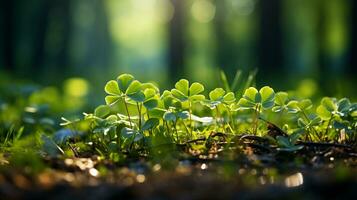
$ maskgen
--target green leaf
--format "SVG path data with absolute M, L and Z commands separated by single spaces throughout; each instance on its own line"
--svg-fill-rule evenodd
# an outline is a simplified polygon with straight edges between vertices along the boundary
M 195 82 L 190 86 L 189 91 L 189 96 L 191 96 L 199 94 L 204 91 L 204 86 L 201 84 L 197 82 Z
M 261 95 L 260 93 L 257 93 L 254 100 L 254 103 L 257 104 L 261 103 L 262 100 Z
M 205 96 L 203 95 L 192 95 L 194 96 L 190 96 L 189 99 L 192 101 L 201 101 L 205 99 Z
M 132 81 L 130 85 L 128 87 L 125 93 L 128 95 L 132 94 L 137 93 L 140 91 L 141 91 L 141 83 L 139 81 L 135 80 L 133 81 Z
M 148 88 L 144 90 L 145 98 L 145 99 L 149 99 L 155 97 L 155 96 L 157 93 L 158 92 L 154 89 L 152 88 Z
M 285 105 L 286 101 L 287 103 L 288 97 L 288 93 L 284 92 L 278 92 L 277 94 L 276 92 L 275 98 L 275 102 L 276 104 L 281 106 L 284 105 Z
M 147 120 L 143 125 L 141 129 L 144 131 L 147 130 L 155 128 L 158 124 L 159 126 L 159 119 L 155 118 L 151 118 Z
M 282 112 L 284 110 L 284 106 L 274 106 L 272 109 L 273 112 Z
M 325 109 L 326 109 L 331 112 L 335 111 L 337 110 L 337 106 L 334 102 L 333 99 L 332 99 L 328 97 L 324 97 L 321 101 L 321 105 L 325 107 Z
M 163 118 L 164 120 L 169 121 L 176 121 L 176 115 L 173 113 L 169 111 L 168 111 L 164 113 Z
M 288 113 L 294 114 L 300 111 L 299 104 L 299 102 L 294 100 L 292 101 L 290 101 L 287 105 L 287 109 Z
M 304 119 L 300 118 L 298 120 L 298 125 L 301 127 L 306 127 L 308 124 Z
M 268 109 L 274 106 L 275 94 L 274 90 L 270 87 L 266 86 L 262 88 L 261 88 L 259 92 L 259 93 L 261 96 L 261 101 L 263 109 Z
M 322 105 L 319 105 L 316 110 L 316 112 L 321 118 L 325 120 L 329 120 L 332 116 L 332 113 L 328 110 Z
M 244 98 L 249 101 L 253 102 L 257 102 L 255 101 L 256 99 L 256 95 L 258 94 L 258 90 L 257 89 L 253 87 L 248 87 L 250 88 L 246 89 L 244 94 L 243 97 Z
M 118 96 L 106 96 L 105 99 L 106 104 L 109 105 L 113 105 L 114 104 L 122 98 Z
M 189 88 L 189 81 L 185 79 L 183 79 L 179 80 L 175 85 L 175 88 L 180 91 L 183 95 L 188 96 Z
M 188 96 L 184 95 L 180 90 L 176 89 L 172 89 L 171 92 L 172 96 L 176 98 L 182 102 L 186 101 L 188 100 Z
M 345 116 L 348 112 L 349 114 L 349 110 L 351 106 L 351 104 L 349 100 L 350 99 L 344 98 L 342 99 L 340 99 L 338 103 L 338 111 L 344 114 Z
M 238 107 L 239 105 L 238 109 L 244 110 L 245 109 L 254 109 L 256 104 L 254 102 L 250 101 L 246 100 L 248 99 L 242 98 L 238 101 Z
M 229 92 L 225 95 L 224 95 L 223 99 L 224 103 L 229 104 L 234 103 L 236 100 L 235 96 L 233 92 Z
M 179 111 L 181 112 L 177 112 L 177 116 L 182 119 L 186 119 L 189 118 L 189 112 L 185 111 Z
M 104 89 L 107 94 L 116 95 L 121 95 L 121 93 L 119 89 L 117 81 L 113 80 L 112 80 L 108 82 L 107 82 Z
M 123 128 L 122 128 L 121 132 L 121 136 L 127 139 L 133 139 L 134 142 L 136 142 L 142 139 L 143 137 L 143 135 L 137 131 L 135 130 L 130 129 L 130 128 L 125 127 Z
M 138 91 L 138 92 L 131 94 L 126 95 L 132 100 L 136 102 L 143 102 L 145 100 L 145 96 L 143 92 L 142 91 Z
M 209 93 L 210 100 L 217 101 L 222 101 L 223 99 L 223 97 L 225 94 L 226 93 L 223 88 L 217 88 L 213 90 Z
M 94 112 L 94 115 L 98 117 L 103 118 L 110 114 L 110 110 L 109 106 L 105 105 L 101 105 L 97 107 Z
M 134 81 L 134 77 L 132 75 L 128 74 L 123 74 L 119 76 L 118 75 L 117 82 L 118 80 L 118 85 L 120 89 L 124 94 L 128 88 L 133 81 Z
M 105 119 L 111 123 L 113 123 L 118 120 L 118 116 L 114 115 L 111 115 L 109 116 Z
M 148 89 L 152 89 L 157 93 L 161 92 L 160 91 L 159 89 L 155 84 L 151 83 L 142 83 L 141 85 L 141 89 L 144 90 Z
M 303 133 L 301 132 L 295 132 L 289 136 L 290 138 L 290 142 L 293 144 L 295 144 L 299 138 L 300 138 Z
M 277 136 L 276 138 L 279 145 L 279 146 L 284 147 L 288 147 L 292 146 L 288 138 L 283 136 Z
M 312 104 L 311 100 L 309 99 L 305 99 L 301 100 L 298 104 L 298 106 L 301 111 L 311 109 L 313 105 Z
M 144 107 L 148 109 L 149 110 L 151 110 L 157 107 L 158 105 L 158 100 L 156 99 L 150 99 L 148 100 L 143 103 Z
M 310 121 L 309 126 L 316 126 L 321 124 L 321 118 L 320 117 L 316 117 L 314 118 Z

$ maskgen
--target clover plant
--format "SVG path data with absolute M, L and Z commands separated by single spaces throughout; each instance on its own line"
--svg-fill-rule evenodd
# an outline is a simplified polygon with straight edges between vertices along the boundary
M 190 85 L 188 80 L 184 79 L 180 79 L 175 85 L 175 88 L 171 90 L 171 92 L 172 96 L 179 100 L 181 102 L 188 102 L 189 114 L 189 125 L 191 129 L 191 136 L 193 127 L 192 122 L 192 105 L 194 102 L 201 101 L 205 99 L 205 96 L 201 94 L 204 90 L 204 86 L 201 84 L 197 82 L 195 82 Z
M 325 135 L 327 136 L 331 128 L 337 129 L 342 128 L 346 131 L 348 131 L 352 128 L 347 126 L 341 127 L 341 125 L 345 124 L 349 124 L 345 122 L 352 119 L 352 113 L 357 110 L 357 108 L 356 104 L 351 104 L 351 103 L 348 98 L 343 98 L 339 100 L 335 98 L 324 97 L 321 101 L 320 105 L 317 107 L 316 112 L 319 116 L 323 120 L 328 123 L 327 124 L 325 130 Z
M 243 110 L 247 109 L 252 110 L 254 111 L 253 120 L 253 133 L 255 134 L 257 133 L 258 123 L 259 116 L 262 110 L 267 110 L 273 107 L 274 106 L 275 94 L 274 90 L 271 87 L 265 86 L 258 91 L 255 87 L 249 87 L 249 88 L 245 90 L 243 97 L 239 100 L 238 105 L 238 109 Z
M 202 101 L 203 104 L 207 106 L 211 109 L 215 109 L 216 111 L 216 118 L 217 124 L 218 126 L 218 121 L 221 117 L 223 121 L 224 119 L 221 115 L 221 113 L 219 109 L 219 105 L 223 105 L 223 107 L 227 109 L 228 112 L 230 112 L 230 105 L 231 107 L 236 100 L 235 96 L 233 92 L 230 92 L 226 93 L 226 91 L 222 88 L 216 88 L 209 93 L 209 99 Z M 230 120 L 233 125 L 234 123 L 234 121 L 232 116 L 231 113 L 229 113 Z M 222 122 L 223 129 L 224 131 L 224 122 Z M 228 124 L 232 131 L 232 127 Z
M 338 100 L 334 98 L 323 98 L 315 111 L 311 100 L 307 99 L 299 100 L 291 100 L 287 92 L 275 92 L 270 86 L 263 86 L 259 91 L 253 86 L 241 91 L 230 91 L 239 88 L 244 88 L 252 83 L 252 79 L 242 87 L 237 85 L 241 76 L 239 72 L 232 86 L 228 85 L 226 78 L 222 75 L 225 88 L 214 88 L 209 93 L 207 99 L 203 94 L 205 87 L 197 82 L 190 84 L 188 80 L 182 79 L 175 84 L 175 88 L 161 92 L 153 83 L 142 83 L 129 74 L 123 74 L 105 84 L 104 89 L 106 93 L 105 105 L 100 105 L 95 109 L 93 114 L 86 114 L 83 120 L 70 120 L 64 119 L 63 125 L 69 130 L 76 130 L 76 134 L 66 134 L 66 138 L 82 136 L 88 132 L 88 145 L 93 148 L 101 155 L 107 155 L 117 161 L 122 153 L 134 153 L 140 149 L 144 149 L 146 153 L 155 145 L 168 145 L 163 143 L 182 145 L 196 139 L 202 140 L 202 137 L 210 140 L 217 140 L 210 136 L 220 131 L 226 136 L 232 137 L 229 133 L 239 134 L 244 133 L 246 129 L 252 128 L 254 134 L 257 134 L 260 115 L 264 113 L 274 114 L 285 123 L 282 129 L 283 134 L 273 137 L 274 141 L 280 151 L 297 151 L 303 147 L 297 144 L 298 140 L 323 141 L 329 138 L 340 141 L 357 141 L 357 103 L 352 103 L 346 98 Z M 253 110 L 252 123 L 245 123 L 246 116 L 240 112 L 233 112 L 241 110 Z M 199 110 L 196 105 L 202 110 L 199 117 L 192 112 Z M 268 139 L 271 134 L 268 126 L 266 136 Z M 125 109 L 123 114 L 119 108 L 121 103 Z M 236 100 L 237 94 L 243 93 L 242 97 Z M 196 103 L 200 103 L 206 107 L 202 108 Z M 343 134 L 347 135 L 347 139 L 343 140 Z M 159 153 L 160 149 L 151 151 Z

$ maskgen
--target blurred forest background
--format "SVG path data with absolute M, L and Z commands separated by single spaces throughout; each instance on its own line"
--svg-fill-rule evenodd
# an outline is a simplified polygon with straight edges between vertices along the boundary
M 102 89 L 106 81 L 124 72 L 132 73 L 141 81 L 155 80 L 163 87 L 171 87 L 175 81 L 183 77 L 202 82 L 211 87 L 218 85 L 218 68 L 223 69 L 231 81 L 238 68 L 247 72 L 258 68 L 257 85 L 270 85 L 279 90 L 295 89 L 300 86 L 307 88 L 314 88 L 325 95 L 356 97 L 356 74 L 357 1 L 353 0 L 30 0 L 4 0 L 0 6 L 0 78 L 10 80 L 26 80 L 45 85 L 58 85 L 70 77 L 85 77 L 94 88 Z

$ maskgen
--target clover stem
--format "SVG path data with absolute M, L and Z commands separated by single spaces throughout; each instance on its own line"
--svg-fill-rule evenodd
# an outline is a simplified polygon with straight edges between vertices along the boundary
M 179 138 L 177 128 L 176 126 L 177 122 L 175 121 L 173 121 L 174 131 L 175 129 L 177 144 L 179 142 Z
M 133 125 L 132 124 L 130 115 L 126 101 L 124 99 L 124 103 L 128 117 L 131 129 L 133 129 Z
M 188 128 L 184 122 L 183 120 L 182 123 L 185 128 L 187 133 L 189 133 L 189 129 Z
M 150 116 L 149 111 L 150 110 L 146 109 L 147 118 L 150 119 Z M 151 130 L 150 128 L 149 133 L 152 137 L 153 133 L 152 128 Z
M 166 120 L 165 123 L 168 134 L 170 134 L 170 129 Z
M 308 117 L 306 113 L 305 114 L 304 110 L 301 110 L 301 112 L 309 124 L 311 121 Z M 311 128 L 314 133 L 316 137 L 319 137 L 319 135 L 314 127 L 311 127 Z M 312 140 L 311 136 L 310 139 L 311 140 Z
M 325 132 L 325 135 L 326 137 L 329 131 L 329 127 L 334 117 L 334 115 L 331 115 L 331 117 L 328 122 Z
M 232 113 L 229 109 L 230 108 L 227 108 L 231 123 L 231 125 L 228 121 L 228 125 L 229 125 L 232 132 L 234 134 L 235 125 Z
M 258 121 L 260 109 L 260 105 L 258 103 L 255 108 L 255 112 L 253 122 L 254 125 L 253 130 L 254 135 L 258 134 L 257 133 L 258 125 Z
M 218 105 L 215 107 L 216 109 L 217 114 L 216 112 L 217 116 L 217 123 L 218 123 L 220 118 L 221 118 L 220 112 L 218 106 Z M 224 128 L 224 120 L 222 119 L 223 120 L 222 123 L 222 131 L 224 132 L 225 131 Z
M 138 102 L 136 104 L 137 106 L 139 119 L 139 123 L 138 126 L 139 124 L 139 129 L 141 129 L 141 107 L 140 107 Z
M 189 101 L 189 123 L 191 138 L 193 134 L 192 135 L 193 131 L 193 127 L 194 129 L 192 122 L 192 103 L 193 102 Z

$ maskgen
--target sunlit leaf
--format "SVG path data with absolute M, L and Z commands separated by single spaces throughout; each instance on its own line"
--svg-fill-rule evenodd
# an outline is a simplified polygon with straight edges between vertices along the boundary
M 150 99 L 148 100 L 143 103 L 144 107 L 148 109 L 149 110 L 151 110 L 157 107 L 158 103 L 158 100 L 156 99 Z
M 223 99 L 224 94 L 225 96 L 225 92 L 223 88 L 217 88 L 213 90 L 209 93 L 210 100 L 217 101 L 222 101 Z
M 130 84 L 134 81 L 134 77 L 132 75 L 128 74 L 123 74 L 117 77 L 119 78 L 117 78 L 119 89 L 124 93 L 128 88 Z
M 183 95 L 188 96 L 189 94 L 188 95 L 189 89 L 189 81 L 185 79 L 183 79 L 179 80 L 175 85 L 175 88 L 180 91 Z
M 197 82 L 195 82 L 190 86 L 189 91 L 189 96 L 197 95 L 204 91 L 204 86 L 201 84 Z
M 277 94 L 276 92 L 275 98 L 275 102 L 276 104 L 282 106 L 280 105 L 285 105 L 286 101 L 287 103 L 288 97 L 288 93 L 284 92 L 278 92 Z
M 105 91 L 107 94 L 116 95 L 121 95 L 117 81 L 113 80 L 112 80 L 108 82 L 107 82 L 105 86 Z
M 143 92 L 142 91 L 138 91 L 138 92 L 131 94 L 127 95 L 130 99 L 136 102 L 143 102 L 145 100 L 145 96 Z
M 132 94 L 137 93 L 141 90 L 141 83 L 139 81 L 135 80 L 133 81 L 132 81 L 130 85 L 128 87 L 125 93 L 128 95 Z
M 261 100 L 262 106 L 264 109 L 268 109 L 274 106 L 275 94 L 274 90 L 270 87 L 266 86 L 262 88 L 261 88 L 259 92 L 259 93 L 261 96 Z
M 103 118 L 110 114 L 110 110 L 109 106 L 105 105 L 101 105 L 97 107 L 94 112 L 94 115 L 98 117 Z
M 114 104 L 122 98 L 118 96 L 106 96 L 105 99 L 106 104 L 109 105 L 113 105 Z
M 165 112 L 163 116 L 164 120 L 169 121 L 176 121 L 176 115 L 173 113 L 169 111 L 168 111 L 166 112 Z
M 151 118 L 147 120 L 143 125 L 141 129 L 144 131 L 147 130 L 154 128 L 158 125 L 159 125 L 159 119 L 155 118 Z
M 180 91 L 181 90 L 176 89 L 172 89 L 171 92 L 172 95 L 176 98 L 183 102 L 183 101 L 187 101 L 188 100 L 188 96 L 184 95 L 185 94 Z
M 236 101 L 236 100 L 235 96 L 233 92 L 228 92 L 225 96 L 224 94 L 223 100 L 225 103 L 230 104 Z
M 250 88 L 246 89 L 244 94 L 243 97 L 244 98 L 247 100 L 251 102 L 255 102 L 256 96 L 258 94 L 258 90 L 257 89 L 253 87 L 248 87 Z

